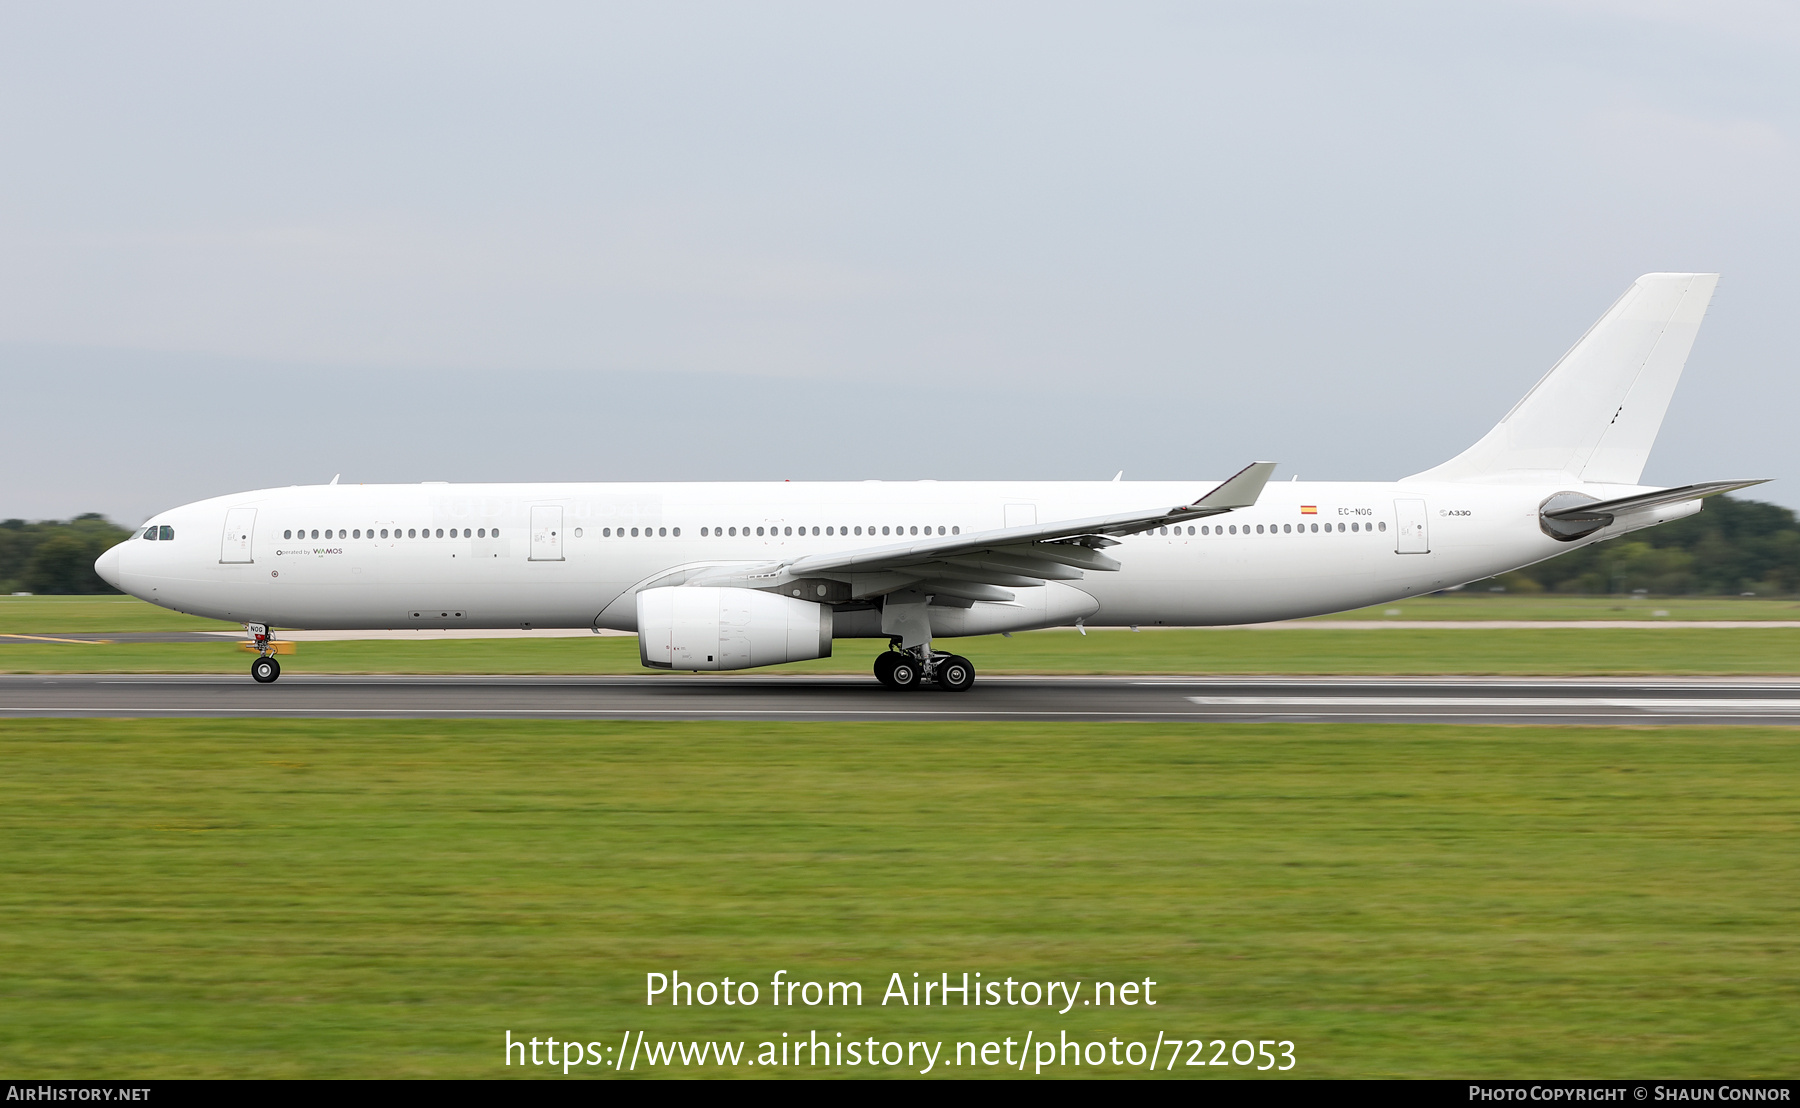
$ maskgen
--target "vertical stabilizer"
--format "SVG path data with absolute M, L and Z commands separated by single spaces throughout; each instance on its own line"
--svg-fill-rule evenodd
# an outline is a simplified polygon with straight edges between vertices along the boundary
M 1654 273 L 1641 276 L 1625 294 L 1486 436 L 1451 460 L 1406 480 L 1563 480 L 1600 483 L 1637 484 L 1719 277 L 1715 274 Z

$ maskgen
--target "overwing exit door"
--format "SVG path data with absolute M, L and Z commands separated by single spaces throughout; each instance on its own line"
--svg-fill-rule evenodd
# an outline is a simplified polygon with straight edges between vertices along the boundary
M 1426 501 L 1416 499 L 1398 499 L 1394 501 L 1396 513 L 1396 552 L 1402 554 L 1429 553 Z
M 253 508 L 228 509 L 222 537 L 220 563 L 253 563 L 253 536 L 257 510 Z
M 531 539 L 529 561 L 563 561 L 563 510 L 561 506 L 532 506 L 530 510 L 530 525 Z

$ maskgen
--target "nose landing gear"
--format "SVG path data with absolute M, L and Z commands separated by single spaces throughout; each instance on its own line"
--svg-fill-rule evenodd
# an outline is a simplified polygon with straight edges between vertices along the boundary
M 251 675 L 257 683 L 272 683 L 278 679 L 281 671 L 279 663 L 274 656 L 275 648 L 269 627 L 264 624 L 245 624 L 246 628 L 252 637 L 253 645 L 259 656 L 251 664 Z

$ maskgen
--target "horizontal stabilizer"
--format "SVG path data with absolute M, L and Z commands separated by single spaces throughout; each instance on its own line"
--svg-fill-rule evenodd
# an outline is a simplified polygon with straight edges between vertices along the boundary
M 1767 479 L 1741 481 L 1701 483 L 1604 501 L 1597 501 L 1554 509 L 1546 509 L 1543 513 L 1546 517 L 1571 522 L 1602 520 L 1610 525 L 1613 518 L 1620 514 L 1704 498 L 1764 483 Z

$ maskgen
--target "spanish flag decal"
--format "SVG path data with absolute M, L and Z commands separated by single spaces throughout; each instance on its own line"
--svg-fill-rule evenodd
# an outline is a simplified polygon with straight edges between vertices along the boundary
M 1317 507 L 1314 505 L 1302 505 L 1300 510 L 1302 515 L 1317 515 Z

